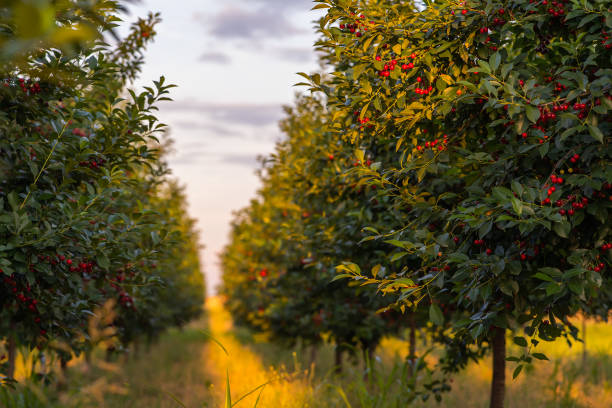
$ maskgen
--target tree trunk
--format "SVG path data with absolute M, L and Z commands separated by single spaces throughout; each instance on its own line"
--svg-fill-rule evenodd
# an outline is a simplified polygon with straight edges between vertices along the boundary
M 372 357 L 377 347 L 373 344 L 369 344 L 365 347 L 363 347 L 362 354 L 364 367 L 363 374 L 363 381 L 367 383 L 371 382 L 371 377 Z
M 10 379 L 14 379 L 15 369 L 16 356 L 17 352 L 14 337 L 9 337 L 7 346 L 8 350 L 8 368 L 7 377 Z
M 583 366 L 586 362 L 587 354 L 586 333 L 586 319 L 584 315 L 582 315 L 582 329 L 583 347 L 582 360 Z
M 111 362 L 112 360 L 114 349 L 114 347 L 108 347 L 106 350 L 105 361 L 107 362 Z
M 342 361 L 342 350 L 337 345 L 335 350 L 334 367 L 334 373 L 337 374 L 342 374 L 343 370 Z
M 506 344 L 505 329 L 497 327 L 493 329 L 492 347 L 493 351 L 493 376 L 491 386 L 491 391 L 490 408 L 504 408 L 505 386 L 505 374 Z
M 47 369 L 46 359 L 46 355 L 41 351 L 39 356 L 40 366 L 40 373 L 42 376 L 46 375 Z
M 68 360 L 65 356 L 60 356 L 60 369 L 61 367 L 60 373 L 57 378 L 57 384 L 56 382 L 57 390 L 60 391 L 64 391 L 68 388 L 67 371 L 67 366 Z
M 410 363 L 411 372 L 410 376 L 412 377 L 416 371 L 415 362 L 416 364 L 416 330 L 415 319 L 414 314 L 411 314 L 409 318 L 410 329 L 409 336 L 409 354 L 408 358 Z
M 311 367 L 316 364 L 317 356 L 317 346 L 314 344 L 313 343 L 310 347 L 310 365 Z
M 133 360 L 137 360 L 141 353 L 141 340 L 136 340 L 134 343 L 133 348 L 133 352 L 132 354 Z

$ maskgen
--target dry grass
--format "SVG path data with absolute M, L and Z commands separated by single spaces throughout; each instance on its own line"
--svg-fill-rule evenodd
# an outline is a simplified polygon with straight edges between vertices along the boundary
M 71 389 L 53 396 L 59 400 L 60 407 L 165 408 L 185 406 L 189 408 L 222 407 L 225 399 L 226 372 L 230 378 L 232 398 L 234 402 L 241 396 L 265 383 L 258 408 L 331 408 L 351 406 L 357 408 L 398 408 L 408 406 L 406 401 L 399 397 L 398 372 L 391 373 L 392 367 L 401 367 L 408 348 L 406 342 L 397 338 L 385 339 L 376 353 L 374 382 L 366 383 L 363 378 L 363 361 L 353 365 L 348 361 L 343 377 L 332 376 L 333 345 L 327 344 L 319 349 L 315 365 L 308 366 L 310 353 L 299 348 L 288 350 L 268 343 L 232 326 L 231 319 L 217 298 L 208 300 L 208 320 L 196 322 L 181 331 L 172 330 L 149 350 L 108 367 L 100 366 L 93 368 L 82 362 L 69 370 Z M 507 406 L 522 408 L 608 408 L 612 406 L 612 324 L 587 322 L 588 358 L 583 362 L 581 343 L 570 348 L 564 341 L 541 344 L 537 351 L 547 354 L 552 361 L 537 362 L 526 369 L 516 381 L 510 380 L 513 363 L 509 363 L 508 373 Z M 490 358 L 476 364 L 470 364 L 466 370 L 454 378 L 453 387 L 440 404 L 432 401 L 415 403 L 408 405 L 417 408 L 432 407 L 484 408 L 488 406 L 489 381 L 491 377 Z M 101 401 L 95 402 L 82 398 L 84 387 L 89 387 L 88 393 L 97 389 L 106 390 Z M 254 392 L 235 406 L 252 408 L 260 393 Z M 228 355 L 202 331 L 206 330 L 226 348 Z M 382 391 L 387 380 L 391 387 L 386 391 Z M 341 395 L 340 389 L 346 394 L 346 402 Z M 29 364 L 24 360 L 23 369 Z M 101 381 L 103 386 L 95 388 Z
M 213 397 L 210 406 L 222 406 L 225 396 L 226 368 L 230 379 L 232 399 L 234 401 L 265 383 L 259 403 L 259 407 L 274 407 L 283 408 L 316 406 L 309 403 L 313 398 L 312 377 L 308 371 L 293 363 L 290 369 L 283 364 L 275 368 L 266 364 L 262 356 L 251 347 L 240 343 L 233 334 L 230 316 L 222 307 L 218 299 L 214 298 L 209 300 L 207 306 L 210 317 L 209 323 L 212 336 L 224 346 L 227 351 L 228 355 L 218 346 L 212 343 L 202 350 L 201 359 L 204 363 L 207 370 L 213 377 Z M 259 392 L 254 392 L 242 401 L 239 406 L 252 407 L 259 396 Z

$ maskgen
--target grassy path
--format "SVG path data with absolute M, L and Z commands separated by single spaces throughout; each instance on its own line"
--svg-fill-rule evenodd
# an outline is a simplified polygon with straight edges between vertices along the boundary
M 207 303 L 208 319 L 193 323 L 181 331 L 173 330 L 163 336 L 159 343 L 126 361 L 121 361 L 104 369 L 85 372 L 78 366 L 71 369 L 73 388 L 88 386 L 87 392 L 94 396 L 99 395 L 100 401 L 94 404 L 85 404 L 80 407 L 145 408 L 172 408 L 176 407 L 201 408 L 224 407 L 226 374 L 229 373 L 233 401 L 264 383 L 271 381 L 263 390 L 258 408 L 347 408 L 336 387 L 341 386 L 353 408 L 402 408 L 407 405 L 396 400 L 397 393 L 393 391 L 383 397 L 378 405 L 366 401 L 373 401 L 381 395 L 375 386 L 363 384 L 361 366 L 346 365 L 345 375 L 340 379 L 329 376 L 333 350 L 331 346 L 323 346 L 318 353 L 315 377 L 313 369 L 306 369 L 298 363 L 305 360 L 301 355 L 254 338 L 249 334 L 232 327 L 231 319 L 217 298 L 210 298 Z M 570 349 L 561 342 L 544 345 L 544 351 L 553 361 L 539 363 L 524 372 L 516 381 L 508 380 L 508 407 L 601 408 L 612 406 L 612 326 L 605 324 L 590 324 L 587 332 L 592 355 L 582 364 L 580 344 Z M 454 378 L 453 390 L 445 395 L 441 405 L 434 402 L 411 404 L 411 408 L 443 407 L 487 408 L 490 376 L 489 362 L 486 358 L 481 364 L 470 364 L 466 370 Z M 405 343 L 397 339 L 386 339 L 377 351 L 379 368 L 387 376 L 379 378 L 387 381 L 392 361 L 400 361 L 407 348 Z M 238 408 L 252 408 L 259 394 L 255 392 L 237 404 Z M 205 334 L 207 329 L 215 339 L 222 343 L 228 354 Z M 59 406 L 69 406 L 70 398 L 65 398 L 66 405 Z M 511 379 L 511 364 L 507 375 Z
M 222 407 L 225 401 L 226 383 L 226 373 L 229 373 L 233 401 L 266 382 L 271 381 L 263 390 L 258 407 L 309 407 L 312 394 L 307 375 L 303 371 L 296 375 L 289 375 L 270 367 L 253 348 L 240 342 L 233 333 L 230 315 L 222 308 L 219 298 L 212 298 L 207 301 L 208 321 L 195 322 L 181 331 L 172 330 L 147 352 L 131 360 L 121 364 L 121 371 L 113 374 L 114 381 L 124 386 L 125 395 L 106 395 L 104 406 L 116 408 L 165 408 L 185 406 L 189 408 Z M 235 405 L 239 407 L 253 407 L 259 395 L 256 391 Z M 229 355 L 205 334 L 206 331 L 221 343 Z
M 222 308 L 221 304 L 217 298 L 211 298 L 207 304 L 210 315 L 209 325 L 212 335 L 227 349 L 228 355 L 224 353 L 220 347 L 211 342 L 203 351 L 202 358 L 206 366 L 206 371 L 213 376 L 213 407 L 222 406 L 225 399 L 225 386 L 226 374 L 224 366 L 229 374 L 232 399 L 234 401 L 265 383 L 270 382 L 262 389 L 259 407 L 296 407 L 307 406 L 312 394 L 307 376 L 303 371 L 293 375 L 288 375 L 284 369 L 278 370 L 269 366 L 262 356 L 253 348 L 241 343 L 232 332 L 232 326 L 229 314 Z M 253 407 L 259 395 L 258 391 L 253 393 L 238 404 L 239 407 Z

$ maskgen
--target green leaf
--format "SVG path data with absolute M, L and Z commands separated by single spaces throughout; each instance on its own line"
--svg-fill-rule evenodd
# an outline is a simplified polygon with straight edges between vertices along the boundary
M 525 338 L 523 337 L 517 336 L 513 338 L 514 343 L 522 347 L 527 347 L 528 344 Z
M 590 13 L 582 19 L 578 25 L 578 29 L 579 28 L 587 24 L 595 19 L 600 17 L 598 13 Z
M 444 322 L 444 318 L 443 314 L 441 310 L 437 305 L 432 303 L 430 306 L 429 311 L 429 318 L 431 322 L 438 326 L 442 326 Z
M 231 395 L 230 387 L 229 374 L 229 369 L 227 369 L 226 372 L 226 384 L 225 403 L 224 408 L 232 408 Z
M 492 72 L 495 72 L 499 66 L 499 65 L 501 61 L 501 54 L 500 56 L 499 52 L 494 52 L 489 59 L 489 65 L 490 67 Z
M 554 279 L 543 273 L 539 272 L 535 274 L 534 273 L 533 277 L 541 280 L 550 282 L 554 282 Z
M 361 149 L 356 149 L 355 151 L 355 155 L 359 161 L 363 162 L 365 157 L 365 151 Z
M 516 197 L 512 197 L 511 200 L 512 205 L 515 213 L 520 217 L 522 215 L 523 207 L 522 202 L 518 199 Z
M 503 65 L 501 70 L 502 78 L 506 78 L 508 74 L 511 70 L 513 68 L 513 64 L 511 63 L 509 64 L 505 64 Z
M 533 106 L 527 104 L 526 109 L 526 113 L 528 118 L 532 123 L 536 123 L 540 116 L 540 112 L 539 109 Z
M 549 360 L 545 354 L 541 353 L 532 353 L 531 355 L 535 358 L 539 360 Z
M 335 276 L 330 282 L 334 282 L 341 279 L 351 278 L 351 279 L 355 277 L 355 275 L 347 274 L 339 274 Z
M 512 191 L 516 193 L 519 197 L 522 196 L 524 190 L 522 184 L 515 180 L 514 179 L 511 183 L 511 185 Z
M 362 119 L 364 118 L 368 108 L 369 108 L 370 102 L 369 102 L 365 105 L 364 105 L 360 113 L 359 118 Z
M 598 142 L 603 143 L 604 136 L 598 126 L 592 125 L 588 125 L 589 132 L 592 137 L 598 141 Z
M 366 63 L 355 66 L 353 69 L 353 79 L 357 81 L 360 76 L 368 66 L 369 64 Z
M 109 259 L 106 254 L 102 252 L 102 253 L 99 254 L 96 259 L 97 264 L 102 268 L 107 270 L 110 266 L 110 262 Z
M 567 238 L 571 229 L 571 224 L 567 221 L 563 221 L 559 222 L 556 222 L 553 226 L 553 231 L 557 233 L 560 237 Z
M 383 265 L 378 264 L 373 267 L 372 266 L 371 272 L 375 279 L 376 277 L 377 279 L 378 272 L 381 270 L 382 266 Z
M 516 378 L 520 373 L 523 367 L 523 365 L 518 365 L 515 369 L 513 373 L 513 379 L 517 379 Z
M 562 291 L 563 289 L 559 284 L 551 282 L 546 287 L 546 295 L 549 296 L 553 295 Z

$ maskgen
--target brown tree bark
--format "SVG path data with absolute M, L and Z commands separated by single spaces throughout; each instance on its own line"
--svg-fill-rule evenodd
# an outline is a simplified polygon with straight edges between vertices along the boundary
M 10 379 L 14 379 L 15 370 L 16 352 L 17 354 L 16 345 L 14 338 L 12 336 L 8 338 L 7 348 L 8 356 L 8 368 L 7 377 Z
M 337 346 L 335 350 L 334 363 L 334 373 L 338 374 L 342 374 L 343 370 L 342 354 L 342 350 Z
M 416 360 L 416 330 L 415 319 L 414 314 L 410 314 L 409 319 L 410 330 L 409 335 L 409 356 L 408 356 L 410 364 L 411 370 L 411 378 L 415 374 L 416 370 L 415 366 Z
M 317 346 L 318 345 L 312 344 L 310 347 L 310 365 L 311 367 L 316 364 L 318 351 Z
M 587 354 L 586 333 L 586 319 L 584 315 L 582 315 L 582 331 L 583 347 L 582 360 L 583 366 L 586 362 Z
M 374 354 L 376 349 L 376 345 L 372 344 L 368 344 L 367 346 L 363 348 L 362 353 L 363 362 L 364 366 L 363 377 L 363 381 L 367 383 L 371 381 L 371 371 L 366 368 L 371 367 L 372 363 L 372 357 Z
M 490 408 L 504 408 L 505 388 L 505 376 L 506 354 L 506 344 L 505 329 L 497 327 L 493 329 L 492 347 L 493 351 L 493 376 L 491 386 L 491 391 Z
M 113 347 L 108 347 L 106 350 L 105 356 L 105 360 L 106 362 L 110 362 L 113 360 L 113 356 L 115 348 Z
M 64 356 L 60 356 L 60 369 L 61 367 L 60 375 L 58 375 L 56 386 L 59 391 L 64 391 L 68 388 L 67 369 L 68 359 Z

